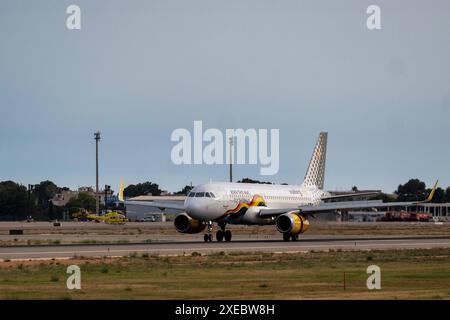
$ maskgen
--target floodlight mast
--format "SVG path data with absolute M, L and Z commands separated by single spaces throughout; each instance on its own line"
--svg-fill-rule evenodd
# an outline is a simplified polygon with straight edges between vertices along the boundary
M 96 201 L 96 215 L 99 215 L 99 205 L 100 201 L 99 190 L 99 163 L 98 158 L 99 160 L 98 153 L 98 145 L 101 138 L 100 135 L 100 131 L 98 131 L 94 133 L 94 134 L 96 142 L 96 191 L 95 195 Z

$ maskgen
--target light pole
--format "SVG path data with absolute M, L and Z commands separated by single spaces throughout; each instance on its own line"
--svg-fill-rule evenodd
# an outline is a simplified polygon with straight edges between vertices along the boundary
M 229 139 L 230 149 L 229 156 L 230 154 L 229 165 L 229 177 L 231 183 L 232 181 L 232 169 L 233 153 L 233 137 L 230 137 Z
M 31 199 L 31 195 L 35 188 L 35 185 L 28 184 L 28 203 L 27 208 L 28 206 L 28 211 L 27 220 L 32 220 L 30 219 L 32 216 L 31 212 L 32 206 Z
M 98 152 L 98 144 L 100 140 L 100 131 L 98 131 L 94 133 L 94 134 L 96 142 L 96 215 L 99 215 L 99 204 L 100 200 L 99 193 L 99 171 Z

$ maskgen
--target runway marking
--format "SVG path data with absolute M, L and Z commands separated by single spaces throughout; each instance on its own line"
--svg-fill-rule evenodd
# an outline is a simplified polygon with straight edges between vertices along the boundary
M 15 252 L 10 252 L 0 253 L 0 255 L 6 256 L 9 255 L 32 255 L 55 254 L 71 254 L 76 255 L 85 253 L 90 254 L 95 253 L 100 254 L 104 254 L 124 252 L 128 253 L 139 252 L 152 252 L 182 251 L 180 252 L 189 251 L 187 252 L 196 251 L 214 251 L 221 250 L 225 251 L 236 250 L 250 250 L 273 249 L 291 249 L 283 252 L 295 251 L 292 249 L 301 248 L 309 248 L 307 249 L 322 248 L 344 247 L 351 248 L 360 247 L 367 248 L 367 246 L 373 246 L 373 248 L 391 246 L 394 244 L 382 243 L 365 244 L 363 243 L 355 243 L 355 245 L 349 244 L 330 244 L 316 245 L 300 244 L 288 246 L 262 246 L 240 247 L 208 247 L 186 248 L 163 248 L 131 249 L 114 249 L 98 250 L 54 251 L 47 251 Z M 426 242 L 424 243 L 395 243 L 399 246 L 427 246 L 446 245 L 450 246 L 450 242 Z

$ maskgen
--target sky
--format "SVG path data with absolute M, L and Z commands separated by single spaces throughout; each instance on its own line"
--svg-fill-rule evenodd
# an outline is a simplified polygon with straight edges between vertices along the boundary
M 100 185 L 109 184 L 117 191 L 122 176 L 127 184 L 150 180 L 171 191 L 178 191 L 185 185 L 228 180 L 227 165 L 175 165 L 169 156 L 175 143 L 170 140 L 171 133 L 179 127 L 193 131 L 193 120 L 202 120 L 204 128 L 276 128 L 280 130 L 280 169 L 275 176 L 261 176 L 259 165 L 235 165 L 233 169 L 235 179 L 246 177 L 282 183 L 298 184 L 302 182 L 318 133 L 323 130 L 329 132 L 325 185 L 327 190 L 345 190 L 355 185 L 362 189 L 380 189 L 391 192 L 411 178 L 419 178 L 431 186 L 438 177 L 443 187 L 450 186 L 450 58 L 450 2 L 446 0 L 425 1 L 405 0 L 391 1 L 335 0 L 215 0 L 47 1 L 1 0 L 0 5 L 0 181 L 11 180 L 26 184 L 49 179 L 59 185 L 73 188 L 95 185 L 95 130 L 101 130 L 100 155 Z M 371 3 L 381 7 L 381 30 L 368 30 L 366 9 Z M 81 9 L 81 30 L 68 30 L 66 7 L 76 3 Z

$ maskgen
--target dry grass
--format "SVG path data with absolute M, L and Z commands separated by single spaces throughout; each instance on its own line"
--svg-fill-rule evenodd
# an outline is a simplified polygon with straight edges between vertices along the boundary
M 412 250 L 311 252 L 300 254 L 243 253 L 231 254 L 220 253 L 206 256 L 165 257 L 87 258 L 51 261 L 0 262 L 0 298 L 5 299 L 319 299 L 450 299 L 450 249 L 416 249 Z M 82 291 L 68 291 L 65 284 L 67 278 L 66 267 L 70 264 L 80 265 L 82 272 Z M 372 292 L 366 288 L 366 267 L 372 264 L 380 266 L 382 273 L 382 290 Z M 343 276 L 345 271 L 346 277 L 346 289 L 344 290 Z

